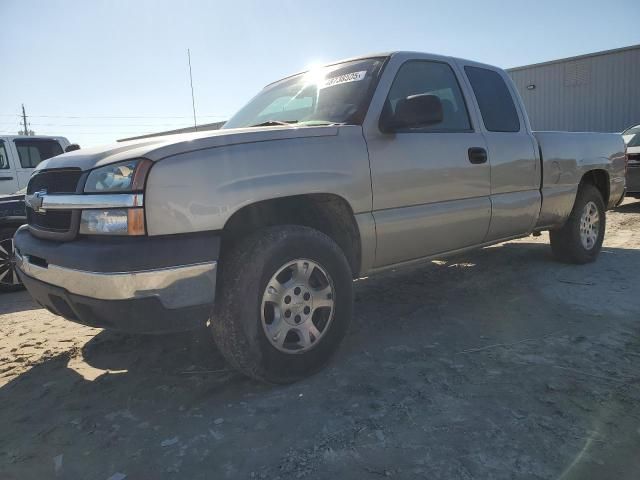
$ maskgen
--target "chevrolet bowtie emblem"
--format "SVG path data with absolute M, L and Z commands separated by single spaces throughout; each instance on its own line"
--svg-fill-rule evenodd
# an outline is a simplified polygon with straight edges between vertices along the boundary
M 44 189 L 30 195 L 29 194 L 25 196 L 25 201 L 26 205 L 36 212 L 41 213 L 47 212 L 42 208 L 43 202 L 43 198 L 48 192 Z

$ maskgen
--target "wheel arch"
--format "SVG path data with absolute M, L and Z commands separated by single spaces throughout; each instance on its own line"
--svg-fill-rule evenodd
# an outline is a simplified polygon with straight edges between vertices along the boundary
M 314 193 L 288 196 L 259 201 L 245 206 L 233 213 L 227 220 L 222 230 L 222 239 L 220 256 L 223 262 L 225 253 L 241 238 L 260 228 L 288 224 L 301 225 L 316 229 L 333 239 L 344 253 L 351 268 L 353 278 L 357 277 L 361 269 L 361 241 L 360 234 L 353 210 L 347 200 L 336 194 Z
M 609 204 L 610 190 L 610 186 L 609 173 L 603 169 L 593 169 L 584 173 L 580 182 L 580 186 L 584 184 L 590 184 L 596 187 L 601 194 L 604 202 L 605 208 Z

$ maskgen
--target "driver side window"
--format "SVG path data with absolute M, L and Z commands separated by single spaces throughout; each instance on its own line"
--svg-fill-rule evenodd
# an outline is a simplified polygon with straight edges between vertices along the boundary
M 453 71 L 448 64 L 442 62 L 417 60 L 404 63 L 400 68 L 393 83 L 384 107 L 383 115 L 392 115 L 399 101 L 410 96 L 424 94 L 437 96 L 441 100 L 443 116 L 442 122 L 416 129 L 420 132 L 452 132 L 471 131 L 471 126 L 467 109 L 460 87 Z

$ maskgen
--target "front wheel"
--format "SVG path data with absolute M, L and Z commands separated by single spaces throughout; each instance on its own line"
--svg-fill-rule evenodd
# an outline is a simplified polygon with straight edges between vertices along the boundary
M 308 227 L 296 226 L 282 226 L 263 229 L 244 239 L 223 258 L 219 281 L 221 282 L 211 323 L 214 339 L 221 352 L 232 366 L 253 378 L 272 383 L 290 383 L 316 372 L 325 365 L 345 335 L 351 318 L 353 297 L 351 270 L 343 253 L 336 243 L 324 234 Z
M 550 238 L 553 254 L 558 260 L 569 263 L 582 264 L 592 262 L 596 259 L 601 249 L 604 238 L 606 223 L 605 208 L 602 196 L 597 188 L 589 184 L 584 184 L 579 187 L 574 206 L 568 220 L 562 228 L 550 231 Z

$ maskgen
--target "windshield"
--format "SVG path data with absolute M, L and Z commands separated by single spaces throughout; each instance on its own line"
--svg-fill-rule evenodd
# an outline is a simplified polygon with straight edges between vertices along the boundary
M 279 81 L 266 87 L 224 125 L 225 129 L 285 123 L 294 123 L 302 126 L 351 123 L 356 124 L 361 123 L 371 98 L 377 77 L 383 62 L 382 58 L 373 58 L 346 62 L 316 69 Z

